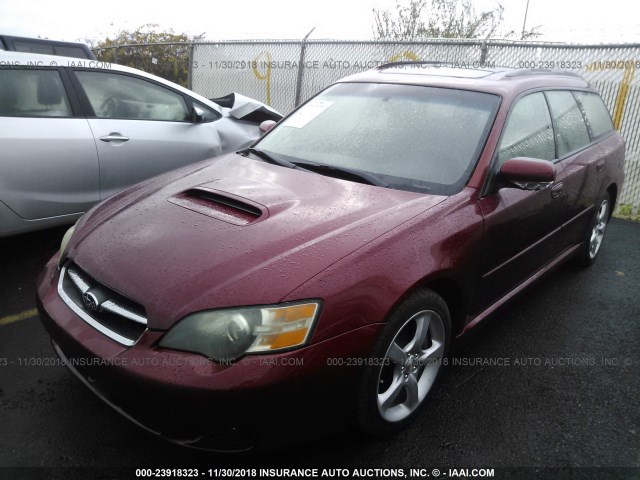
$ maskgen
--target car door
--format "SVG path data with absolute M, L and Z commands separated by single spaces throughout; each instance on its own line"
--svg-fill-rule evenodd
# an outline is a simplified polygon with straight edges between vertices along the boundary
M 99 200 L 98 185 L 98 160 L 93 136 L 87 120 L 83 117 L 77 101 L 62 79 L 66 77 L 64 69 L 33 68 L 12 66 L 0 69 L 0 200 L 21 217 L 28 220 L 34 220 L 84 212 Z
M 100 197 L 106 198 L 130 185 L 164 172 L 221 154 L 220 139 L 213 120 L 220 118 L 217 112 L 209 111 L 204 105 L 198 105 L 199 110 L 205 112 L 204 121 L 192 121 L 193 102 L 183 94 L 158 83 L 132 74 L 118 73 L 105 70 L 76 70 L 77 85 L 85 95 L 85 100 L 88 104 L 90 125 L 96 140 L 100 169 Z
M 596 202 L 602 182 L 600 171 L 604 164 L 600 147 L 592 142 L 583 113 L 573 93 L 567 90 L 545 91 L 552 116 L 559 163 L 563 165 L 566 176 L 564 182 L 563 195 L 558 210 L 562 227 L 558 240 L 560 248 L 564 249 L 582 240 L 592 218 L 591 211 Z
M 564 173 L 562 165 L 556 165 L 556 181 L 552 187 L 541 190 L 525 190 L 501 183 L 499 176 L 500 167 L 509 158 L 526 157 L 555 162 L 555 146 L 551 118 L 543 92 L 535 92 L 518 99 L 511 108 L 496 154 L 484 196 L 478 203 L 484 219 L 483 257 L 478 260 L 479 270 L 479 279 L 474 302 L 476 314 L 491 305 L 528 278 L 558 253 L 557 237 L 559 226 L 558 206 L 561 201 Z

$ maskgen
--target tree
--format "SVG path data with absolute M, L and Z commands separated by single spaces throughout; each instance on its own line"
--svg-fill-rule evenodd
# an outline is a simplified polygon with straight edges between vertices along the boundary
M 487 39 L 496 34 L 503 21 L 504 7 L 499 4 L 493 9 L 477 13 L 471 0 L 397 0 L 394 11 L 373 9 L 374 19 L 374 34 L 378 40 L 414 40 L 420 38 L 478 38 Z M 528 31 L 524 32 L 523 38 L 531 38 L 539 35 L 537 26 Z M 512 30 L 501 34 L 505 38 L 515 35 L 516 31 Z
M 176 34 L 172 30 L 164 31 L 158 31 L 158 24 L 145 24 L 134 31 L 122 30 L 113 38 L 109 37 L 97 42 L 88 41 L 98 60 L 106 62 L 116 63 L 136 68 L 156 75 L 184 86 L 186 86 L 188 77 L 190 43 L 200 41 L 204 35 L 190 36 L 184 33 Z

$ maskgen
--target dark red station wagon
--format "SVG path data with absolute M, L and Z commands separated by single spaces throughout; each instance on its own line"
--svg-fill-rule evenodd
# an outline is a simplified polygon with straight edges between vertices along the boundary
M 338 81 L 298 108 L 249 148 L 151 179 L 112 197 L 85 214 L 65 236 L 60 252 L 51 259 L 37 283 L 40 316 L 58 354 L 87 386 L 112 407 L 146 429 L 180 444 L 211 450 L 248 450 L 284 437 L 287 441 L 351 423 L 369 434 L 396 433 L 415 419 L 437 379 L 453 338 L 459 337 L 561 262 L 572 258 L 585 266 L 595 262 L 623 180 L 624 146 L 599 95 L 581 77 L 561 72 L 500 69 L 459 69 L 425 63 L 394 63 Z

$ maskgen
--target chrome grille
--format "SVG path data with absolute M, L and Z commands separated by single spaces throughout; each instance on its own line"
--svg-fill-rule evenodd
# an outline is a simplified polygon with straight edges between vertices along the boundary
M 147 321 L 146 314 L 143 307 L 122 295 L 110 289 L 91 277 L 74 264 L 67 264 L 61 270 L 58 286 L 58 292 L 65 303 L 79 316 L 90 325 L 112 339 L 128 347 L 134 344 L 146 329 Z

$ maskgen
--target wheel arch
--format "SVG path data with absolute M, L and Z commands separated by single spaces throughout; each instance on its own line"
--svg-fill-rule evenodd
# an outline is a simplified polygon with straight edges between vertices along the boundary
M 459 282 L 450 276 L 437 276 L 423 279 L 419 284 L 419 288 L 424 288 L 432 290 L 441 297 L 447 305 L 451 318 L 452 339 L 461 333 L 465 325 L 469 304 L 468 299 L 468 295 L 464 293 L 466 291 Z
M 385 324 L 398 306 L 408 297 L 418 290 L 431 290 L 441 297 L 446 304 L 450 314 L 451 320 L 451 329 L 452 339 L 456 337 L 463 331 L 468 313 L 470 300 L 469 294 L 465 294 L 465 289 L 461 282 L 458 280 L 449 272 L 444 271 L 431 274 L 423 278 L 414 284 L 411 288 L 407 289 L 401 297 L 397 299 L 393 306 L 388 312 L 385 319 Z
M 618 194 L 618 188 L 616 184 L 615 183 L 611 183 L 606 190 L 610 197 L 612 204 L 612 205 L 610 209 L 609 215 L 610 219 L 616 206 Z

